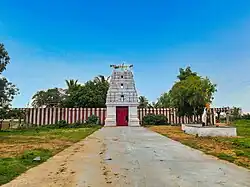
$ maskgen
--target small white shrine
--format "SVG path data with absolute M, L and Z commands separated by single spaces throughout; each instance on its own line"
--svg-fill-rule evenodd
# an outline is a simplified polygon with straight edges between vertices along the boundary
M 140 126 L 139 123 L 137 108 L 139 104 L 138 101 L 138 97 L 133 76 L 132 69 L 133 65 L 127 65 L 121 64 L 123 65 L 111 65 L 113 71 L 111 76 L 109 89 L 107 93 L 106 103 L 107 109 L 106 117 L 105 122 L 105 126 Z

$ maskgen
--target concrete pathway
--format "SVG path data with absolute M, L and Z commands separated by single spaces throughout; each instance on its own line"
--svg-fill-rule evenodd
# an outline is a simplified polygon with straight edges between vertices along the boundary
M 199 151 L 192 149 L 165 137 L 141 127 L 110 127 L 106 127 L 96 132 L 84 140 L 76 144 L 55 156 L 45 163 L 35 168 L 33 168 L 10 183 L 3 187 L 11 187 L 15 186 L 22 187 L 46 187 L 51 186 L 55 187 L 60 186 L 68 187 L 72 186 L 85 187 L 215 187 L 219 186 L 228 187 L 250 187 L 250 172 L 245 169 L 223 161 L 218 160 L 211 156 L 206 155 Z
M 250 187 L 250 172 L 245 169 L 223 161 L 218 160 L 211 156 L 206 155 L 199 151 L 190 148 L 161 135 L 143 128 L 135 128 L 121 127 L 119 128 L 104 128 L 95 134 L 95 136 L 100 138 L 103 142 L 105 146 L 105 150 L 103 158 L 106 166 L 110 170 L 107 174 L 107 182 L 112 182 L 110 186 L 149 187 L 215 187 L 219 186 L 238 187 Z M 80 178 L 82 180 L 89 181 L 91 187 L 91 180 L 83 174 Z

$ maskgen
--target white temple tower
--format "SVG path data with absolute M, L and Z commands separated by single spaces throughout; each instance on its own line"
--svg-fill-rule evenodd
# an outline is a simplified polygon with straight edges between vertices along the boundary
M 109 89 L 107 95 L 106 101 L 107 111 L 105 122 L 105 126 L 140 126 L 138 117 L 137 108 L 139 104 L 138 101 L 138 97 L 136 89 L 132 71 L 131 72 L 132 65 L 127 65 L 121 64 L 123 65 L 110 65 L 114 68 L 111 76 Z

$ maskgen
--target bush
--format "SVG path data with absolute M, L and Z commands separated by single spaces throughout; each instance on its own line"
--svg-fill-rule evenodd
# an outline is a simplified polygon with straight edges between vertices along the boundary
M 250 120 L 250 113 L 246 114 L 244 114 L 241 119 L 243 119 Z
M 68 123 L 64 120 L 60 120 L 60 122 L 59 120 L 55 126 L 59 128 L 64 128 L 69 127 Z
M 92 115 L 90 116 L 89 116 L 85 123 L 88 124 L 94 124 L 92 125 L 97 124 L 99 123 L 99 119 L 96 115 Z
M 71 125 L 70 126 L 70 127 L 75 128 L 79 128 L 84 126 L 84 124 L 79 121 L 76 122 Z
M 145 125 L 166 125 L 168 120 L 167 117 L 161 114 L 146 114 L 148 115 L 144 116 L 142 120 L 144 126 Z
M 38 125 L 36 124 L 29 124 L 23 123 L 19 125 L 16 129 L 18 130 L 29 129 L 33 129 L 38 128 Z

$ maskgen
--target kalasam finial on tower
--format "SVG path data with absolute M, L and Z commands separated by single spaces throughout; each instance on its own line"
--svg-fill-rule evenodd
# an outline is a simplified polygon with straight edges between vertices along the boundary
M 109 66 L 113 68 L 115 69 L 118 69 L 127 70 L 128 68 L 132 68 L 134 66 L 132 65 L 127 65 L 123 62 L 122 64 L 118 65 L 113 65 L 115 64 Z

